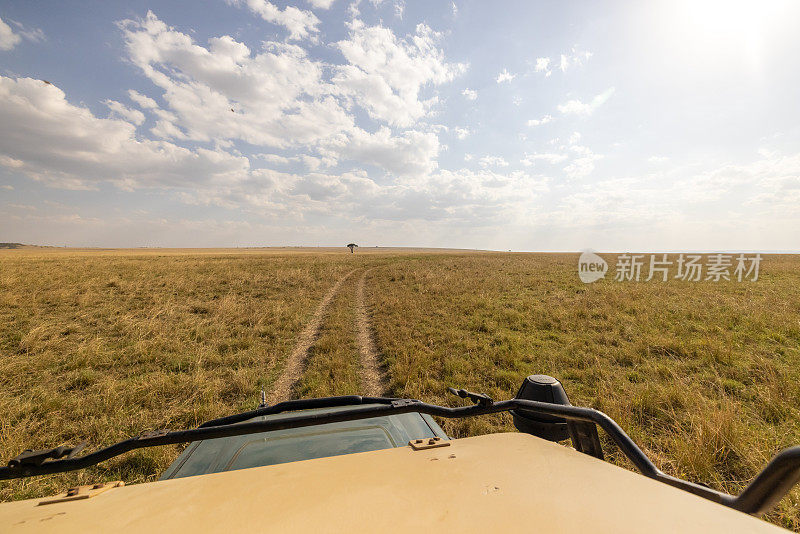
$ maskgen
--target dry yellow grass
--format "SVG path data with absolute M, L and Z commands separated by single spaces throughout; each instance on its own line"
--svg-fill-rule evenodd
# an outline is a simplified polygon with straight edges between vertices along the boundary
M 359 277 L 370 268 L 365 293 L 389 394 L 455 404 L 444 393 L 446 386 L 465 387 L 503 398 L 512 396 L 524 376 L 537 371 L 561 378 L 574 403 L 598 407 L 616 419 L 665 471 L 730 491 L 738 491 L 777 450 L 800 441 L 800 257 L 771 255 L 762 262 L 762 279 L 755 283 L 581 283 L 576 276 L 577 255 L 482 253 L 363 248 L 353 255 L 343 249 L 175 251 L 5 251 L 0 254 L 0 457 L 5 460 L 23 450 L 87 440 L 96 447 L 153 428 L 192 426 L 208 418 L 255 406 L 259 389 L 273 385 L 299 334 L 326 293 L 346 272 L 356 269 L 335 294 L 308 355 L 305 371 L 293 391 L 306 397 L 361 392 L 356 300 Z M 8 500 L 50 493 L 76 481 L 122 478 L 129 482 L 154 479 L 179 452 L 176 447 L 133 453 L 90 471 L 0 484 L 0 498 Z M 447 424 L 448 431 L 458 436 L 511 428 L 510 418 L 502 416 Z M 798 491 L 770 519 L 790 528 L 799 529 Z
M 66 442 L 75 443 L 85 439 L 94 445 L 110 443 L 148 429 L 192 427 L 205 419 L 256 406 L 261 387 L 269 389 L 298 333 L 326 290 L 349 266 L 347 256 L 288 255 L 208 256 L 180 255 L 164 256 L 82 255 L 4 256 L 0 264 L 0 407 L 0 453 L 5 459 L 27 448 L 40 448 Z M 136 481 L 153 479 L 176 456 L 176 448 L 137 452 L 97 470 L 0 485 L 0 496 L 4 499 L 38 495 L 62 488 L 67 481 L 120 477 Z

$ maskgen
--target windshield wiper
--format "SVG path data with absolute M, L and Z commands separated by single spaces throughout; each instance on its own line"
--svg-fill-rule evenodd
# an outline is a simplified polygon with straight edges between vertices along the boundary
M 271 415 L 284 412 L 319 408 L 340 407 L 365 404 L 388 404 L 397 399 L 386 397 L 375 397 L 348 395 L 319 398 L 292 400 L 283 402 L 270 406 L 263 406 L 253 410 L 211 420 L 202 423 L 198 428 L 203 428 L 237 423 L 260 416 Z

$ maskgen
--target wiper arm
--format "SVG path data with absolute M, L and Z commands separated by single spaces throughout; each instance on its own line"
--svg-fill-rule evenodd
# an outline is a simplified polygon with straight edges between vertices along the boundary
M 57 459 L 64 457 L 68 459 L 72 458 L 86 446 L 87 442 L 85 441 L 74 447 L 62 446 L 51 449 L 37 450 L 33 450 L 29 449 L 24 451 L 19 455 L 9 460 L 8 464 L 10 467 L 33 466 L 38 466 L 43 464 L 46 460 Z

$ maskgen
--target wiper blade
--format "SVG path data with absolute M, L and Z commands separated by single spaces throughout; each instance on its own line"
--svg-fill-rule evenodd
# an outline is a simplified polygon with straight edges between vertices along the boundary
M 203 428 L 237 423 L 260 416 L 271 415 L 284 412 L 319 408 L 338 407 L 367 404 L 388 404 L 397 399 L 388 397 L 374 397 L 353 395 L 293 400 L 283 402 L 270 406 L 264 406 L 257 409 L 207 421 L 201 424 L 198 428 Z

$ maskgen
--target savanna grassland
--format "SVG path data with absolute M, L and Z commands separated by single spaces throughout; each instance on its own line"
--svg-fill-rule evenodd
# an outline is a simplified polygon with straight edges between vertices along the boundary
M 363 392 L 377 383 L 384 393 L 454 405 L 462 402 L 445 394 L 447 386 L 463 387 L 501 398 L 513 397 L 523 377 L 536 372 L 560 377 L 573 403 L 601 409 L 619 422 L 665 472 L 736 493 L 777 451 L 800 440 L 800 256 L 766 256 L 757 282 L 599 282 L 585 286 L 577 277 L 577 255 L 378 250 L 283 250 L 261 251 L 0 251 L 0 458 L 4 461 L 26 448 L 42 448 L 88 440 L 92 448 L 152 429 L 192 427 L 207 419 L 255 407 L 260 391 L 278 387 L 291 367 L 299 369 L 288 395 L 305 397 Z M 181 451 L 176 446 L 133 452 L 84 472 L 0 483 L 0 500 L 20 499 L 54 493 L 71 484 L 120 479 L 130 483 L 154 480 Z M 455 437 L 514 428 L 508 416 L 441 423 Z M 767 519 L 800 531 L 800 492 L 796 491 Z M 379 371 L 369 378 L 363 369 L 371 351 Z M 606 442 L 612 461 L 626 464 Z M 364 331 L 368 331 L 373 350 L 365 350 Z

